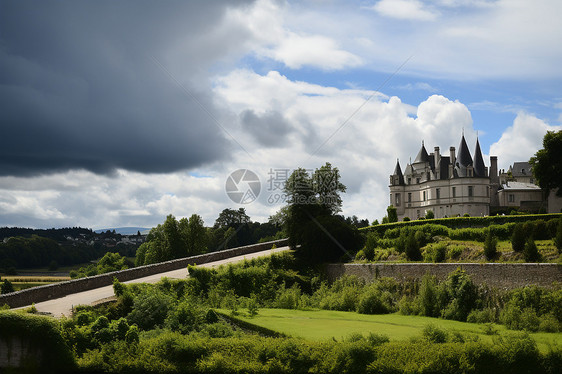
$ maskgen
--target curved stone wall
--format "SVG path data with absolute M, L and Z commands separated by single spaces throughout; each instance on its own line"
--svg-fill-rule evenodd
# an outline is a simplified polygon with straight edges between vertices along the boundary
M 76 279 L 32 288 L 8 294 L 0 295 L 0 306 L 6 304 L 12 308 L 20 307 L 52 299 L 63 297 L 70 294 L 89 290 L 105 286 L 111 285 L 115 277 L 122 282 L 169 271 L 185 268 L 189 265 L 202 264 L 271 249 L 273 245 L 280 247 L 287 245 L 289 239 L 282 239 L 273 241 L 219 251 L 148 265 L 103 274 L 90 277 Z

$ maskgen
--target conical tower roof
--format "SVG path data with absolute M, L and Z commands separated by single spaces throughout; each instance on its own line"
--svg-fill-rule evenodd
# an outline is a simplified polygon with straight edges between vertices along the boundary
M 393 175 L 394 179 L 396 177 L 398 177 L 398 184 L 402 185 L 403 183 L 404 185 L 404 179 L 399 162 L 398 158 L 397 161 L 395 169 Z
M 477 139 L 476 146 L 474 154 L 474 170 L 475 176 L 481 177 L 485 177 L 486 175 L 485 167 L 480 146 L 478 138 Z
M 422 146 L 415 159 L 414 163 L 427 162 L 429 162 L 429 156 L 426 150 L 423 142 L 422 141 Z
M 465 139 L 464 134 L 463 133 L 461 140 L 461 142 L 459 146 L 459 150 L 456 158 L 457 162 L 460 166 L 466 167 L 473 164 L 473 161 L 470 153 Z

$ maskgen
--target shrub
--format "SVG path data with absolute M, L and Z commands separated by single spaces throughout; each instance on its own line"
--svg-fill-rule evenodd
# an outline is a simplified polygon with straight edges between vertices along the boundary
M 524 257 L 526 262 L 538 262 L 540 258 L 540 256 L 536 245 L 534 240 L 532 236 L 530 237 L 529 237 L 525 243 L 524 250 Z
M 434 219 L 434 212 L 432 210 L 428 210 L 426 213 L 425 218 L 428 219 Z
M 413 261 L 417 261 L 421 260 L 420 244 L 419 243 L 417 239 L 416 241 L 416 235 L 418 232 L 411 231 L 407 238 L 405 245 L 405 252 L 407 259 Z
M 421 284 L 418 296 L 416 299 L 417 308 L 420 312 L 421 315 L 431 317 L 437 317 L 439 314 L 440 305 L 439 304 L 439 293 L 436 278 L 426 273 L 422 278 Z
M 424 260 L 433 262 L 438 263 L 442 262 L 446 259 L 447 251 L 447 246 L 446 242 L 440 242 L 435 245 L 427 248 L 426 249 L 425 256 Z
M 450 273 L 444 285 L 446 297 L 448 301 L 448 304 L 442 312 L 442 316 L 448 319 L 453 319 L 461 321 L 465 321 L 470 311 L 476 307 L 479 300 L 478 291 L 476 286 L 472 281 L 469 275 L 458 267 L 454 272 Z
M 538 240 L 546 240 L 550 238 L 550 235 L 549 235 L 547 226 L 545 221 L 541 219 L 534 221 L 534 224 L 533 237 L 537 239 Z
M 540 318 L 539 328 L 537 328 L 541 331 L 547 332 L 556 333 L 560 331 L 560 324 L 556 317 L 551 313 L 543 314 Z
M 0 292 L 1 294 L 5 294 L 10 293 L 15 291 L 15 290 L 12 284 L 9 280 L 6 279 L 5 278 L 0 287 Z
M 489 230 L 484 243 L 484 254 L 487 260 L 491 260 L 497 257 L 497 241 L 496 237 L 494 237 L 491 231 L 490 232 Z
M 520 316 L 520 328 L 527 331 L 534 332 L 538 331 L 539 327 L 540 321 L 534 309 L 529 307 L 523 309 Z
M 448 338 L 448 334 L 445 330 L 438 327 L 432 324 L 428 324 L 423 328 L 422 332 L 422 336 L 428 341 L 432 343 L 443 343 L 447 342 Z
M 496 321 L 496 316 L 495 312 L 496 311 L 491 308 L 486 308 L 482 310 L 472 310 L 467 317 L 467 322 L 474 323 L 492 323 Z
M 150 287 L 152 288 L 143 290 L 140 294 L 135 296 L 131 313 L 126 317 L 131 324 L 137 324 L 140 329 L 147 330 L 152 329 L 158 326 L 162 326 L 172 302 L 172 298 L 156 288 Z
M 391 308 L 383 302 L 380 291 L 369 288 L 361 295 L 357 307 L 357 312 L 363 314 L 384 314 L 389 313 Z
M 562 219 L 561 217 L 558 221 L 557 230 L 556 228 L 556 233 L 554 241 L 559 253 L 562 253 Z
M 511 242 L 513 251 L 517 252 L 521 252 L 524 250 L 525 244 L 525 239 L 526 237 L 523 225 L 522 223 L 517 223 L 513 229 L 513 233 L 511 238 Z
M 410 218 L 407 216 L 406 215 L 403 219 L 404 222 L 406 222 L 410 221 Z
M 517 304 L 513 302 L 509 302 L 502 310 L 500 314 L 500 322 L 506 326 L 507 328 L 515 330 L 520 329 L 521 321 L 521 309 Z

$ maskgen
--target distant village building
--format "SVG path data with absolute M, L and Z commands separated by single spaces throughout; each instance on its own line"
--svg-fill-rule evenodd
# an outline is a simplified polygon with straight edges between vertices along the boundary
M 435 147 L 432 153 L 428 153 L 423 143 L 414 161 L 408 164 L 403 173 L 398 160 L 390 180 L 390 204 L 396 207 L 399 221 L 406 217 L 416 219 L 425 216 L 430 209 L 436 218 L 468 215 L 473 216 L 483 216 L 503 210 L 517 209 L 535 212 L 547 209 L 547 201 L 542 190 L 536 185 L 529 162 L 516 162 L 506 171 L 498 171 L 496 156 L 490 156 L 490 168 L 485 166 L 479 142 L 477 138 L 473 158 L 470 152 L 463 133 L 458 151 L 454 147 L 450 147 L 448 156 L 441 155 L 439 147 Z M 558 206 L 553 202 L 553 210 Z

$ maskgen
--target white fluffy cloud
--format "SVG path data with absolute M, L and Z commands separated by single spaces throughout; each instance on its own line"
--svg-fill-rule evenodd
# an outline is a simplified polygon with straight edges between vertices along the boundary
M 382 15 L 393 18 L 409 20 L 414 20 L 431 21 L 437 18 L 438 14 L 427 9 L 421 1 L 415 0 L 381 0 L 373 6 L 373 9 Z
M 251 49 L 259 58 L 269 58 L 282 63 L 289 68 L 298 69 L 304 66 L 318 68 L 324 70 L 336 70 L 358 66 L 363 63 L 361 58 L 343 48 L 338 41 L 331 37 L 313 32 L 291 31 L 286 26 L 286 17 L 292 16 L 290 7 L 286 4 L 281 4 L 267 0 L 259 0 L 252 8 L 238 9 L 230 12 L 231 19 L 235 19 L 246 28 L 253 37 L 253 43 L 248 43 Z
M 498 155 L 498 163 L 499 168 L 507 169 L 513 162 L 529 160 L 542 146 L 542 141 L 544 136 L 547 131 L 557 131 L 562 129 L 562 126 L 552 126 L 530 114 L 524 112 L 520 112 L 515 119 L 512 126 L 507 128 L 499 140 L 490 146 L 490 155 Z

